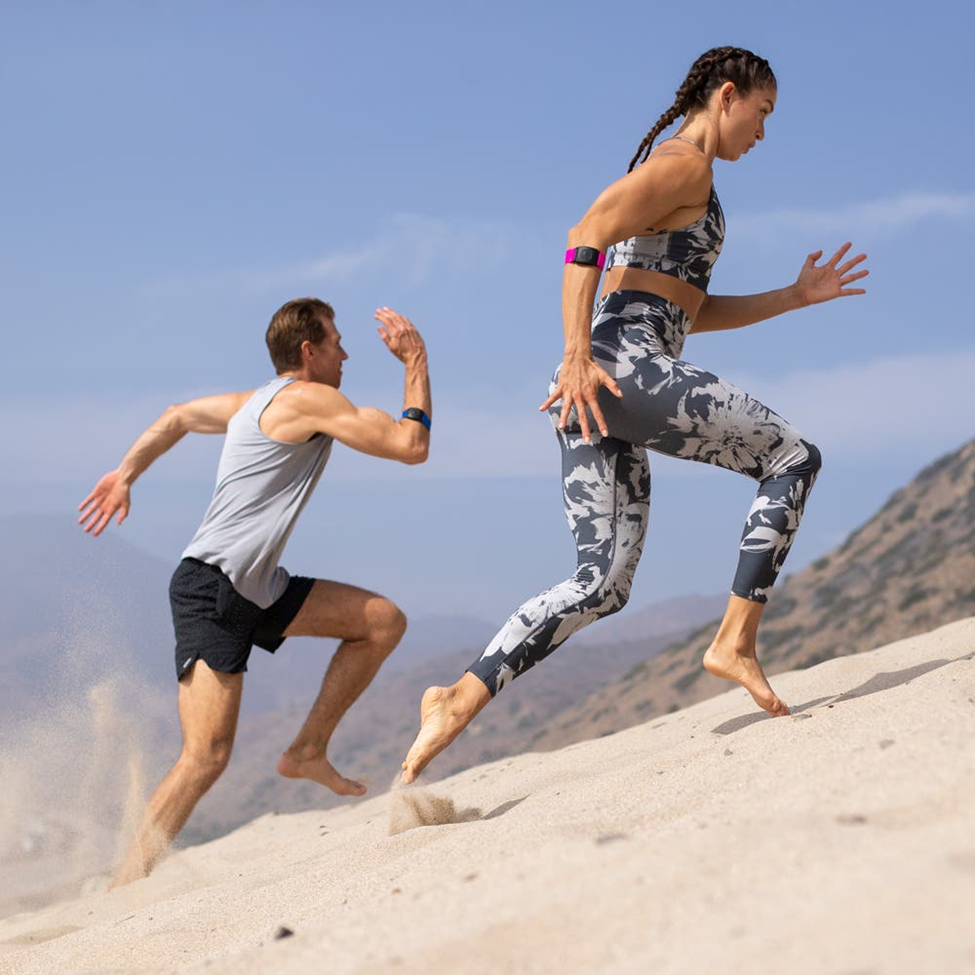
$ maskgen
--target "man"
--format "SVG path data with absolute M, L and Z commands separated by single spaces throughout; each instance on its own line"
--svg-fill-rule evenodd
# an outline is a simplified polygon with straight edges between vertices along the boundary
M 170 408 L 134 442 L 117 469 L 104 475 L 79 508 L 85 532 L 98 536 L 115 516 L 120 525 L 130 510 L 130 486 L 147 467 L 188 433 L 226 433 L 212 502 L 171 581 L 170 593 L 175 631 L 179 713 L 183 736 L 182 754 L 151 797 L 142 823 L 112 887 L 146 876 L 227 764 L 233 744 L 247 659 L 254 643 L 272 653 L 288 635 L 336 637 L 342 639 L 306 721 L 278 762 L 277 771 L 286 777 L 311 779 L 342 795 L 363 795 L 365 786 L 341 775 L 327 760 L 328 740 L 342 716 L 367 686 L 405 631 L 406 617 L 392 602 L 374 593 L 336 582 L 291 576 L 277 563 L 295 522 L 322 473 L 335 439 L 364 453 L 412 464 L 424 462 L 428 453 L 431 404 L 425 345 L 409 320 L 384 306 L 375 313 L 383 343 L 405 366 L 404 411 L 399 421 L 377 409 L 357 408 L 338 391 L 345 353 L 331 306 L 315 297 L 288 301 L 271 319 L 265 339 L 278 376 L 255 391 L 209 396 Z

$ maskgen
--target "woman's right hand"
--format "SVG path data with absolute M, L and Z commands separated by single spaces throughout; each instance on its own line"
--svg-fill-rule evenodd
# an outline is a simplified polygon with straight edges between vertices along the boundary
M 602 435 L 608 436 L 608 429 L 597 399 L 598 390 L 603 385 L 618 398 L 622 398 L 622 393 L 614 379 L 591 358 L 564 359 L 560 371 L 558 381 L 550 396 L 538 408 L 544 412 L 561 398 L 562 407 L 558 424 L 560 430 L 564 430 L 571 409 L 575 407 L 584 441 L 589 444 L 591 436 L 588 411 L 590 412 Z

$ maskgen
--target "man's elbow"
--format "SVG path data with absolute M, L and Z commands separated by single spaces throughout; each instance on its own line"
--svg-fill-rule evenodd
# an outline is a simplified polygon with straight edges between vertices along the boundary
M 186 404 L 172 404 L 166 408 L 161 417 L 160 421 L 167 430 L 183 435 L 189 431 L 189 419 L 186 408 Z
M 410 444 L 399 459 L 404 463 L 410 465 L 415 465 L 423 463 L 428 459 L 429 451 L 429 440 L 421 443 Z

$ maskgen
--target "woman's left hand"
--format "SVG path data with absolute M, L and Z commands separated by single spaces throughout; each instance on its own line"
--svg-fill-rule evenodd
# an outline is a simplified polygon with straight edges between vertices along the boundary
M 865 294 L 865 289 L 848 287 L 854 282 L 863 278 L 869 274 L 868 269 L 853 270 L 866 259 L 866 254 L 861 254 L 849 259 L 843 260 L 853 244 L 846 242 L 822 266 L 816 266 L 816 262 L 822 257 L 823 251 L 819 250 L 808 255 L 796 281 L 796 285 L 805 304 L 816 304 L 844 296 Z

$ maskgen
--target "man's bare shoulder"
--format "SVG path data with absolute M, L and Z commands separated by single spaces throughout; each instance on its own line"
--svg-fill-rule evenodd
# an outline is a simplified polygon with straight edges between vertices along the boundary
M 311 415 L 331 414 L 349 409 L 353 404 L 335 387 L 322 383 L 297 379 L 281 390 L 275 397 L 273 402 L 286 407 L 296 413 Z

